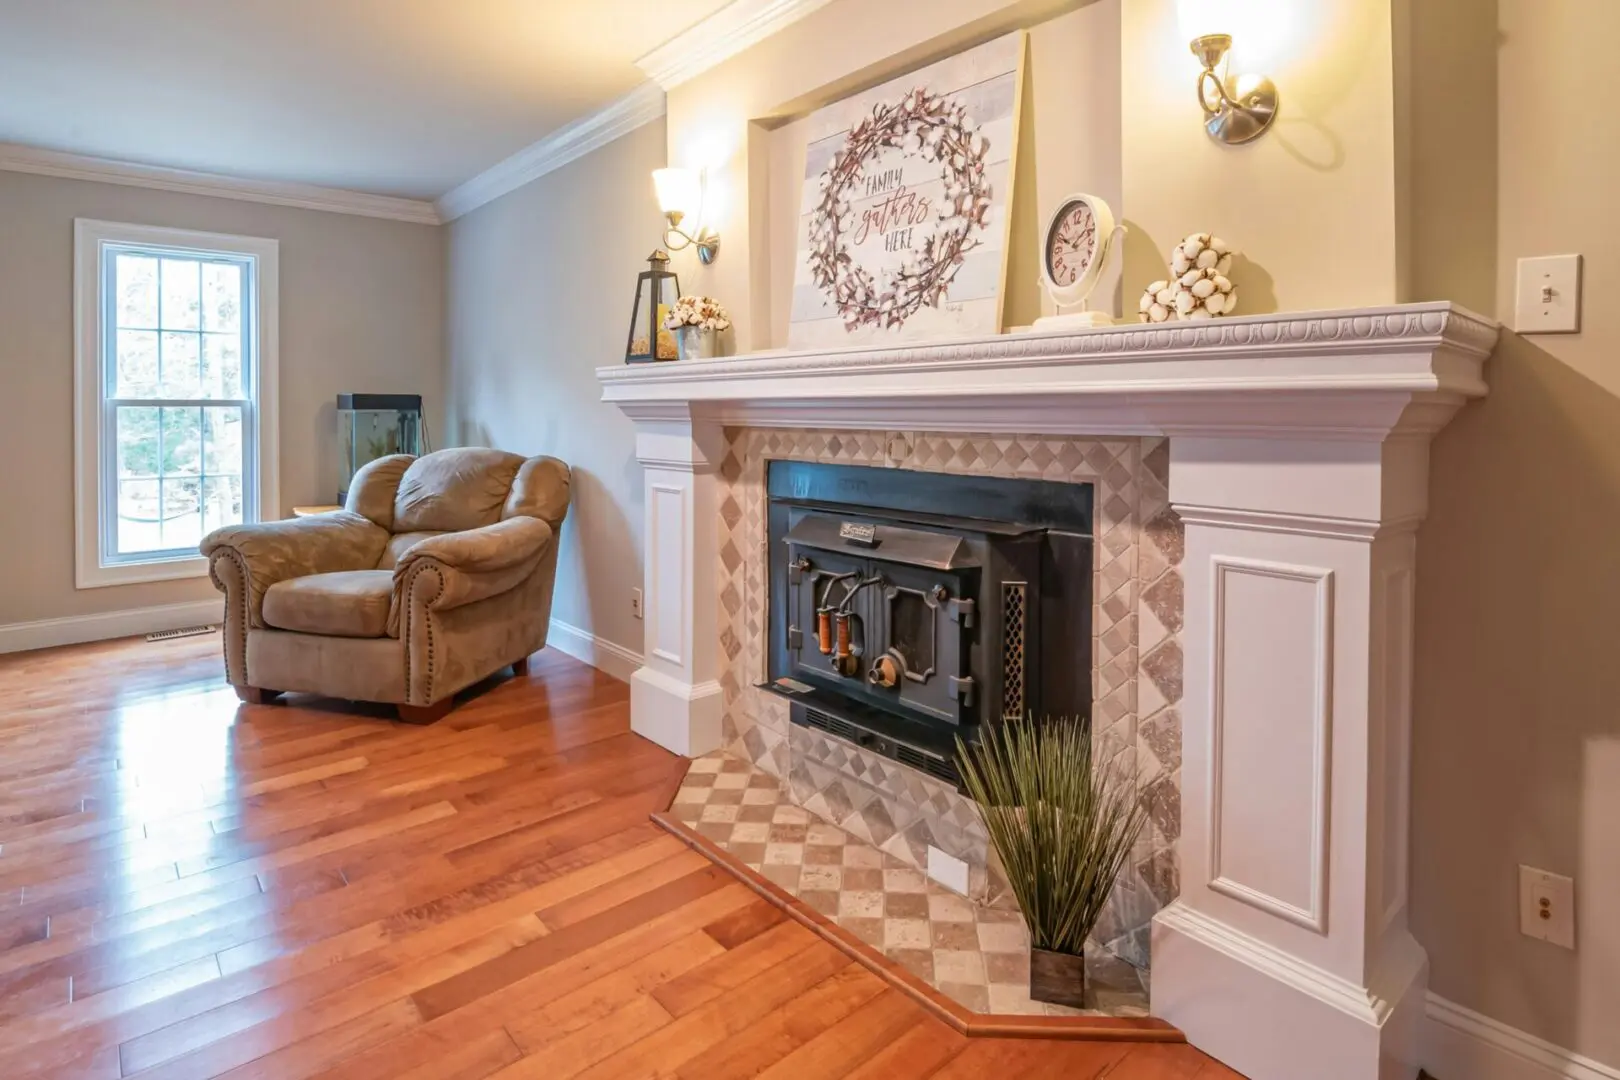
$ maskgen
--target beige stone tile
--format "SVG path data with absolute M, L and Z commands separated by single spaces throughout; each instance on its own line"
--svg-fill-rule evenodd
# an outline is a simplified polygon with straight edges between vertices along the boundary
M 769 838 L 769 831 L 770 827 L 767 823 L 742 821 L 738 820 L 734 826 L 731 836 L 733 843 L 765 843 Z M 741 812 L 741 808 L 727 808 Z
M 842 867 L 836 865 L 814 864 L 806 861 L 801 872 L 800 882 L 803 889 L 820 889 L 838 891 L 842 888 Z
M 974 923 L 967 922 L 931 921 L 932 935 L 931 943 L 933 948 L 960 951 L 975 951 L 979 949 L 979 942 Z
M 1029 998 L 1027 986 L 1005 985 L 991 983 L 988 987 L 989 1012 L 997 1014 L 1035 1015 L 1045 1015 L 1044 1005 Z
M 811 819 L 809 813 L 801 807 L 790 805 L 780 805 L 776 807 L 772 820 L 774 824 L 785 825 L 808 825 Z
M 851 867 L 846 865 L 843 871 L 843 888 L 847 890 L 882 891 L 884 887 L 884 871 L 874 868 Z
M 751 787 L 742 792 L 742 804 L 755 806 L 764 805 L 775 807 L 782 798 L 781 793 L 775 789 L 765 789 Z
M 876 949 L 882 949 L 884 934 L 884 920 L 880 918 L 839 915 L 838 922 L 840 926 L 854 933 L 860 940 Z
M 801 874 L 800 888 L 797 894 L 798 898 L 818 913 L 833 919 L 837 916 L 839 903 L 839 895 L 836 891 L 808 888 L 804 887 Z
M 846 843 L 847 837 L 843 831 L 835 826 L 821 822 L 812 822 L 807 826 L 806 841 L 814 844 L 830 846 L 840 846 Z
M 1025 928 L 1020 923 L 1006 922 L 980 922 L 977 927 L 977 936 L 981 949 L 985 952 L 1010 953 L 1027 951 L 1029 945 Z
M 800 870 L 799 866 L 795 864 L 778 864 L 764 863 L 760 869 L 760 873 L 768 880 L 791 892 L 796 892 Z
M 879 869 L 884 865 L 884 854 L 875 849 L 858 844 L 848 844 L 843 851 L 843 866 L 853 868 L 868 868 Z
M 767 843 L 764 852 L 764 861 L 766 865 L 790 865 L 798 868 L 803 862 L 803 845 L 791 843 Z
M 939 979 L 936 966 L 936 987 L 948 997 L 974 1012 L 989 1013 L 989 1001 L 987 988 L 980 984 L 971 984 L 953 983 Z
M 884 869 L 883 874 L 883 888 L 889 893 L 924 893 L 927 889 L 927 879 L 920 871 L 909 869 Z
M 971 924 L 974 920 L 974 907 L 969 901 L 959 896 L 941 891 L 928 893 L 930 918 L 936 922 L 963 922 Z
M 902 949 L 929 949 L 931 945 L 930 925 L 926 919 L 906 919 L 887 917 L 885 921 L 885 937 L 884 946 L 885 950 Z
M 839 918 L 868 918 L 881 919 L 884 912 L 884 898 L 882 893 L 875 891 L 846 890 L 840 892 L 839 909 Z
M 699 820 L 705 822 L 719 822 L 732 823 L 736 822 L 740 807 L 733 805 L 715 805 L 711 804 L 704 807 L 701 812 Z
M 718 790 L 732 789 L 737 790 L 748 788 L 749 774 L 744 772 L 722 772 L 714 777 L 714 787 Z
M 1027 988 L 1030 968 L 1029 956 L 1027 952 L 1010 953 L 991 952 L 983 954 L 987 978 L 991 985 L 1000 984 L 1019 985 Z
M 889 892 L 886 896 L 886 914 L 891 917 L 925 919 L 929 919 L 929 907 L 926 894 L 917 893 L 899 893 Z
M 841 867 L 844 848 L 838 847 L 832 847 L 807 843 L 805 847 L 804 860 L 806 864 L 820 864 Z
M 986 977 L 982 956 L 978 951 L 942 949 L 936 948 L 933 952 L 936 978 L 941 984 L 952 983 L 985 985 Z

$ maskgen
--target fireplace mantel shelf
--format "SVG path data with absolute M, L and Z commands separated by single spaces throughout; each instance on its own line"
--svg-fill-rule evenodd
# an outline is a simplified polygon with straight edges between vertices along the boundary
M 635 419 L 699 417 L 733 423 L 877 429 L 909 428 L 950 431 L 1116 434 L 1170 434 L 1211 431 L 1384 437 L 1399 422 L 1434 428 L 1466 399 L 1486 393 L 1480 370 L 1498 335 L 1496 323 L 1448 302 L 1266 315 L 1159 325 L 1134 324 L 1056 333 L 1021 333 L 929 342 L 796 351 L 773 350 L 711 360 L 598 368 L 604 398 Z M 1427 422 L 1413 402 L 1441 407 Z

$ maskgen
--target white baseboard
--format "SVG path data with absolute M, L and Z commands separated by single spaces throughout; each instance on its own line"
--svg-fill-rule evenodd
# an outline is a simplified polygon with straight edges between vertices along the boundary
M 592 634 L 588 631 L 554 618 L 550 623 L 547 644 L 624 682 L 629 682 L 634 672 L 642 666 L 642 657 L 640 653 Z
M 223 616 L 223 597 L 217 599 L 177 603 L 87 615 L 56 618 L 0 625 L 0 654 L 32 650 L 140 635 L 189 626 L 221 623 Z
M 1548 1042 L 1430 993 L 1426 1005 L 1427 1020 L 1424 1051 L 1425 1069 L 1437 1080 L 1620 1080 L 1620 1070 Z

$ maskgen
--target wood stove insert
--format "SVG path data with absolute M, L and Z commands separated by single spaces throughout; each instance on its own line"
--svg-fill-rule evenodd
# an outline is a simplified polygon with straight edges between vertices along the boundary
M 1089 723 L 1091 700 L 1092 523 L 1094 490 L 1091 485 L 775 460 L 767 468 L 770 586 L 768 683 L 764 687 L 791 700 L 792 722 L 823 729 L 958 785 L 954 739 L 976 742 L 983 725 L 1014 715 L 1078 717 Z

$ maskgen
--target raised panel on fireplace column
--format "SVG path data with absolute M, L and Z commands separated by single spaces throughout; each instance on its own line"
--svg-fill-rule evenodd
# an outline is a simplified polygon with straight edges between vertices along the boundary
M 674 484 L 652 483 L 649 487 L 649 534 L 647 541 L 652 555 L 648 585 L 651 613 L 649 651 L 651 655 L 679 667 L 686 663 L 686 570 L 688 555 L 685 488 Z
M 1211 759 L 1208 862 L 1211 890 L 1321 934 L 1327 933 L 1327 840 L 1331 734 L 1332 570 L 1216 555 L 1212 560 L 1211 693 Z

